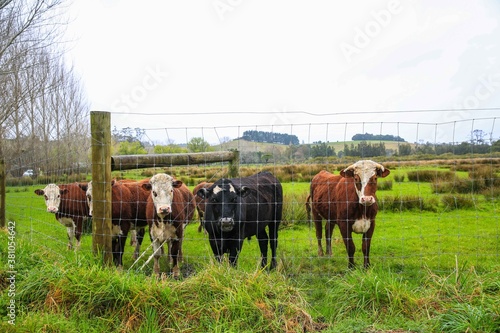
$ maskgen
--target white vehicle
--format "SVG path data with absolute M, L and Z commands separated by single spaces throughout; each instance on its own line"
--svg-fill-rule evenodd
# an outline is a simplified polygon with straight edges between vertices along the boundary
M 29 169 L 25 171 L 22 176 L 25 177 L 33 177 L 34 175 L 34 171 L 31 169 Z

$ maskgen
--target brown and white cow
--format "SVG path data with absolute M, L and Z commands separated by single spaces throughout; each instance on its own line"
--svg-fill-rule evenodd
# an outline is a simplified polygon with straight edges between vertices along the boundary
M 364 257 L 364 268 L 370 265 L 369 256 L 371 240 L 375 227 L 375 219 L 378 209 L 376 196 L 377 184 L 377 178 L 389 176 L 390 171 L 379 164 L 370 160 L 361 160 L 343 169 L 338 176 L 324 170 L 320 171 L 311 181 L 309 200 L 311 200 L 311 207 L 306 202 L 306 210 L 312 210 L 318 244 L 318 255 L 324 255 L 321 243 L 322 235 L 322 219 L 326 219 L 325 231 L 327 255 L 331 255 L 331 240 L 334 224 L 338 224 L 348 255 L 349 267 L 354 267 L 354 259 L 355 247 L 352 237 L 352 232 L 363 234 L 362 241 L 362 250 Z
M 59 185 L 53 184 L 49 184 L 43 189 L 36 189 L 34 193 L 40 196 L 44 196 L 47 209 L 47 212 L 55 214 L 55 218 L 64 226 L 66 227 L 69 241 L 68 244 L 68 249 L 73 249 L 73 239 L 76 238 L 76 248 L 80 248 L 80 242 L 84 221 L 89 217 L 89 213 L 86 202 L 85 193 L 79 186 L 77 182 L 72 184 L 65 184 Z
M 198 232 L 200 232 L 203 230 L 204 216 L 206 208 L 206 199 L 204 199 L 197 195 L 198 191 L 203 188 L 207 189 L 211 187 L 214 183 L 206 182 L 202 182 L 195 186 L 193 190 L 193 194 L 195 197 L 196 205 L 196 209 L 198 214 L 199 222 Z
M 187 187 L 180 180 L 176 180 L 170 175 L 164 173 L 160 173 L 153 176 L 147 184 L 142 186 L 152 194 L 148 198 L 146 213 L 152 239 L 154 255 L 154 272 L 161 277 L 159 259 L 162 254 L 163 243 L 167 243 L 169 257 L 172 261 L 172 276 L 177 279 L 180 275 L 180 271 L 178 263 L 182 253 L 182 243 L 185 225 L 189 222 L 194 213 L 195 206 L 194 197 Z
M 112 241 L 113 261 L 117 267 L 123 267 L 123 254 L 127 236 L 135 221 L 130 203 L 132 196 L 130 189 L 119 182 L 112 181 L 111 191 L 112 201 Z M 93 190 L 92 181 L 87 184 L 80 184 L 81 188 L 86 191 L 86 195 L 90 216 L 93 216 Z

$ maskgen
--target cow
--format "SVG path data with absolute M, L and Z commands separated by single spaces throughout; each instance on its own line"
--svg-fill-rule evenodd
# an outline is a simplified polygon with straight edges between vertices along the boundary
M 226 252 L 228 253 L 230 265 L 236 266 L 239 254 L 241 251 L 244 239 L 255 235 L 258 241 L 261 254 L 261 266 L 265 268 L 268 264 L 267 252 L 269 242 L 272 254 L 270 268 L 273 269 L 277 267 L 276 254 L 278 242 L 278 230 L 282 218 L 283 194 L 281 183 L 271 173 L 266 171 L 247 177 L 227 179 L 223 178 L 218 180 L 208 188 L 201 188 L 196 194 L 206 201 L 206 206 L 204 226 L 209 236 L 209 242 L 212 250 L 217 260 L 222 261 Z M 269 230 L 269 237 L 266 231 L 266 225 Z
M 123 268 L 123 254 L 127 236 L 132 227 L 135 222 L 131 202 L 132 198 L 132 194 L 129 188 L 122 183 L 114 181 L 111 182 L 112 226 L 112 252 L 114 264 L 119 268 Z M 86 195 L 90 216 L 93 216 L 93 190 L 92 181 L 87 184 L 80 184 L 80 186 L 86 193 Z
M 196 205 L 196 209 L 198 214 L 199 222 L 198 232 L 202 232 L 203 228 L 204 215 L 206 207 L 206 200 L 197 195 L 197 192 L 202 188 L 208 188 L 213 185 L 213 183 L 207 182 L 202 182 L 195 186 L 193 190 L 193 194 L 195 197 Z
M 165 173 L 158 173 L 153 176 L 148 183 L 141 185 L 151 193 L 148 198 L 146 209 L 146 214 L 152 240 L 153 250 L 154 266 L 153 270 L 156 275 L 161 276 L 159 260 L 163 252 L 163 244 L 167 243 L 169 252 L 168 256 L 172 263 L 171 273 L 173 277 L 177 279 L 180 275 L 179 260 L 182 256 L 182 241 L 184 234 L 184 228 L 193 216 L 195 208 L 194 197 L 187 187 L 180 181 Z
M 33 192 L 40 196 L 44 196 L 47 209 L 47 212 L 55 214 L 55 218 L 64 226 L 67 228 L 68 242 L 68 249 L 73 249 L 73 239 L 76 239 L 76 250 L 80 247 L 81 236 L 84 222 L 89 216 L 89 211 L 87 207 L 85 196 L 85 192 L 83 192 L 77 183 L 57 185 L 52 183 L 47 185 L 44 189 L 37 189 Z
M 339 175 L 334 175 L 324 169 L 311 179 L 310 192 L 306 205 L 306 210 L 312 212 L 313 219 L 315 226 L 318 245 L 318 255 L 323 256 L 323 251 L 321 243 L 322 233 L 322 219 L 326 219 L 325 231 L 327 255 L 331 255 L 331 239 L 334 226 L 338 225 L 345 245 L 348 257 L 348 268 L 354 268 L 354 259 L 355 247 L 352 237 L 352 232 L 362 234 L 362 250 L 364 257 L 364 267 L 368 268 L 370 264 L 369 256 L 371 240 L 375 227 L 375 219 L 378 209 L 376 194 L 378 177 L 387 177 L 390 173 L 389 169 L 385 168 L 380 164 L 370 160 L 361 160 L 343 169 Z M 312 204 L 309 206 L 309 199 Z
M 137 181 L 125 179 L 119 180 L 118 182 L 129 189 L 131 193 L 129 204 L 131 205 L 131 209 L 134 222 L 131 226 L 131 243 L 135 248 L 133 255 L 134 260 L 138 258 L 145 233 L 145 227 L 149 224 L 147 223 L 146 210 L 147 200 L 150 194 L 149 190 L 145 189 L 142 185 L 149 182 L 149 178 Z M 115 180 L 111 182 L 114 184 Z

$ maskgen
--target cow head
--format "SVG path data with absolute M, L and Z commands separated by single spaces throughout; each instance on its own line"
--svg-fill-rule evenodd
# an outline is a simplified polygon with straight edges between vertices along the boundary
M 84 191 L 85 191 L 86 195 L 87 204 L 89 209 L 89 216 L 91 216 L 93 215 L 93 211 L 92 192 L 92 181 L 89 182 L 85 184 L 81 183 L 78 184 L 80 188 Z
M 240 198 L 247 196 L 250 192 L 249 188 L 244 186 L 238 187 L 233 184 L 229 179 L 221 179 L 208 188 L 202 188 L 196 194 L 203 199 L 206 199 L 206 211 L 207 219 L 209 215 L 212 221 L 216 221 L 220 229 L 224 232 L 228 232 L 233 230 L 238 214 L 240 200 Z
M 163 217 L 168 214 L 172 213 L 172 205 L 174 192 L 174 188 L 178 188 L 182 186 L 182 181 L 176 180 L 169 175 L 164 173 L 160 173 L 153 176 L 149 181 L 149 183 L 145 183 L 142 185 L 143 189 L 150 191 L 152 197 L 156 212 L 158 215 Z
M 385 177 L 389 175 L 390 171 L 379 164 L 370 160 L 361 160 L 349 166 L 340 172 L 341 176 L 348 178 L 354 178 L 355 186 L 359 201 L 360 204 L 366 206 L 371 206 L 376 202 L 375 193 L 377 189 L 377 177 Z
M 47 212 L 52 213 L 56 213 L 59 211 L 59 207 L 61 199 L 61 196 L 69 191 L 66 189 L 60 189 L 58 185 L 54 184 L 49 184 L 43 189 L 38 189 L 33 192 L 41 197 L 43 194 L 47 208 Z

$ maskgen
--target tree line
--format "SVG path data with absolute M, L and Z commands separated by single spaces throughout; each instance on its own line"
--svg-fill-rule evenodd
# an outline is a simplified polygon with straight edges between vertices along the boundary
M 241 138 L 242 139 L 249 141 L 268 143 L 273 143 L 287 145 L 299 145 L 299 138 L 295 135 L 271 132 L 253 130 L 249 130 L 244 132 Z

